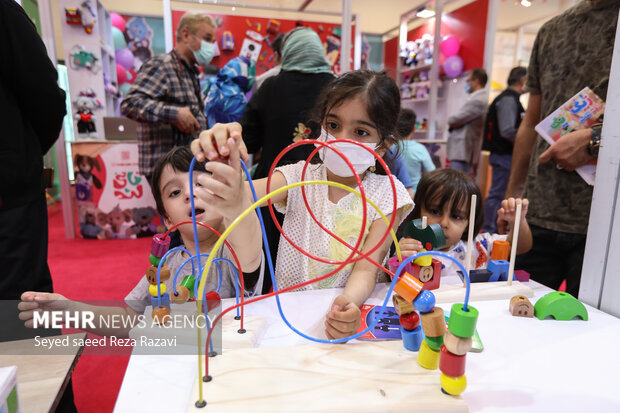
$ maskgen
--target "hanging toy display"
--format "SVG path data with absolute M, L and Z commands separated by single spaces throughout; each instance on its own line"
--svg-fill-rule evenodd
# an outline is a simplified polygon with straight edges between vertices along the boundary
M 87 1 L 82 2 L 79 8 L 75 7 L 69 7 L 65 8 L 65 13 L 66 23 L 70 25 L 81 25 L 84 29 L 87 34 L 91 34 L 93 30 L 97 17 L 95 10 L 90 1 L 86 0 Z
M 258 60 L 262 46 L 262 43 L 264 39 L 262 35 L 254 31 L 248 30 L 246 33 L 246 37 L 243 42 L 239 56 L 247 58 L 255 62 Z
M 101 68 L 101 65 L 98 58 L 93 53 L 86 50 L 84 46 L 80 45 L 75 45 L 71 50 L 69 57 L 70 57 L 69 61 L 72 69 L 77 70 L 84 68 L 89 70 L 94 73 L 98 73 Z
M 96 117 L 93 112 L 95 110 L 104 107 L 96 97 L 95 92 L 91 89 L 80 92 L 80 93 L 73 103 L 76 107 L 76 112 L 73 119 L 77 120 L 78 136 L 83 139 L 92 138 L 97 138 L 98 136 L 95 124 Z
M 231 31 L 224 31 L 221 37 L 221 41 L 222 45 L 221 50 L 224 51 L 234 51 L 235 46 L 234 37 Z

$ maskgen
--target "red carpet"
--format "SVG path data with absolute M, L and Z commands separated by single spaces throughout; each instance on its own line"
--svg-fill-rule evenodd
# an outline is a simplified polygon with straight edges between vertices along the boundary
M 144 274 L 148 263 L 148 255 L 151 242 L 150 238 L 130 240 L 101 240 L 65 239 L 63 219 L 60 204 L 54 204 L 48 208 L 49 218 L 49 246 L 48 261 L 54 284 L 54 291 L 72 299 L 85 300 L 122 300 Z M 76 406 L 80 412 L 112 412 L 130 356 L 113 355 L 86 355 L 81 357 L 73 374 L 73 382 Z

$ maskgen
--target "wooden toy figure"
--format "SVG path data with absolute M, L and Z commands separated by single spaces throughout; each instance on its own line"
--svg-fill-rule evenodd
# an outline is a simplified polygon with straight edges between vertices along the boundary
M 530 301 L 524 296 L 517 295 L 511 298 L 509 308 L 510 312 L 513 316 L 522 317 L 534 317 L 534 308 Z

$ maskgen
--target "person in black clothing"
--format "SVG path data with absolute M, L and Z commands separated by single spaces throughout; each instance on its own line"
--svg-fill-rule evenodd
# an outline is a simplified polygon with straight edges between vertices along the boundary
M 29 290 L 52 292 L 53 288 L 51 274 L 47 263 L 48 241 L 48 222 L 43 165 L 43 156 L 53 145 L 59 136 L 66 111 L 64 91 L 57 85 L 57 73 L 34 24 L 19 4 L 12 0 L 0 0 L 0 123 L 3 127 L 0 138 L 0 260 L 2 267 L 0 278 L 0 301 L 0 312 L 3 316 L 0 332 L 0 341 L 21 339 L 38 335 L 44 336 L 61 333 L 55 329 L 28 331 L 18 317 L 17 302 L 7 300 L 19 300 L 22 293 Z M 59 412 L 76 412 L 71 380 L 67 386 L 55 410 Z
M 490 163 L 492 167 L 492 182 L 488 197 L 485 201 L 484 208 L 485 221 L 482 228 L 483 232 L 497 233 L 497 211 L 500 207 L 506 190 L 510 173 L 513 148 L 515 137 L 525 111 L 519 100 L 524 88 L 527 72 L 526 68 L 521 66 L 511 69 L 508 79 L 508 86 L 491 104 L 487 115 L 482 149 L 490 151 Z
M 243 139 L 250 154 L 262 150 L 259 162 L 252 178 L 263 178 L 267 176 L 272 163 L 280 152 L 289 145 L 299 140 L 311 138 L 308 123 L 310 112 L 323 88 L 335 78 L 327 61 L 319 37 L 312 29 L 300 27 L 293 30 L 286 35 L 282 49 L 282 68 L 279 74 L 265 80 L 262 85 L 252 96 L 239 122 L 243 128 Z M 276 258 L 280 233 L 272 222 L 268 208 L 262 208 L 269 245 L 274 265 Z M 278 164 L 281 165 L 305 160 L 314 148 L 309 145 L 303 145 L 287 153 Z M 270 277 L 265 277 L 264 293 L 272 287 Z M 281 224 L 283 215 L 276 213 Z
M 57 86 L 57 73 L 31 20 L 20 6 L 13 0 L 0 0 L 0 93 L 0 123 L 3 129 L 0 135 L 0 241 L 0 258 L 3 270 L 0 279 L 0 299 L 19 299 L 22 292 L 32 290 L 52 292 L 52 280 L 47 263 L 48 227 L 43 165 L 43 156 L 52 146 L 59 135 L 66 110 L 64 91 Z

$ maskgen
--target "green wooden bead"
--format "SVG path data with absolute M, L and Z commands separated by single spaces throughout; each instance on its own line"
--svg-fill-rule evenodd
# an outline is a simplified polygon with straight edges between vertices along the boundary
M 425 339 L 428 345 L 432 350 L 436 351 L 440 351 L 440 349 L 443 344 L 443 336 L 433 337 L 426 336 Z
M 182 280 L 181 285 L 185 287 L 189 290 L 190 294 L 190 299 L 194 297 L 194 288 L 195 280 L 196 280 L 195 276 L 188 275 Z
M 468 304 L 468 311 L 463 310 L 464 305 L 460 303 L 457 303 L 452 305 L 448 327 L 449 330 L 453 335 L 464 338 L 468 338 L 473 336 L 476 328 L 477 319 L 479 314 L 478 310 Z
M 152 265 L 156 267 L 158 266 L 161 260 L 161 258 L 157 257 L 153 256 L 155 255 L 150 254 L 149 257 L 149 261 L 151 264 Z

